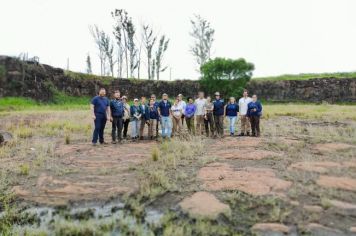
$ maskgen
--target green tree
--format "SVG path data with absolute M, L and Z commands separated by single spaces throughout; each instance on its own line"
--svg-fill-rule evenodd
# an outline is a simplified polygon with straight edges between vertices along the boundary
M 240 96 L 247 82 L 251 79 L 254 68 L 254 64 L 247 62 L 244 58 L 236 59 L 216 58 L 209 61 L 202 66 L 201 65 L 201 70 L 202 76 L 200 81 L 203 88 L 209 93 L 213 93 L 216 91 L 220 91 L 223 96 L 233 96 L 237 97 Z

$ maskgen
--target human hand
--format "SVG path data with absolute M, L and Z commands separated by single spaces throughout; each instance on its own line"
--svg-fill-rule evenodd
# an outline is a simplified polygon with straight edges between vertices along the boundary
M 96 116 L 94 115 L 92 115 L 92 119 L 95 120 L 96 120 Z

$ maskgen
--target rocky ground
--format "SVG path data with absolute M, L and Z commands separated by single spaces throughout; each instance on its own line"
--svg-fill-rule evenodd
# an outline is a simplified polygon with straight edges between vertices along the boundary
M 278 117 L 262 120 L 263 134 L 261 138 L 247 137 L 226 137 L 222 139 L 211 139 L 185 136 L 166 142 L 145 141 L 135 142 L 127 141 L 121 144 L 92 147 L 86 135 L 90 134 L 90 122 L 83 112 L 76 112 L 75 122 L 66 121 L 67 111 L 54 114 L 42 114 L 43 120 L 32 120 L 33 114 L 6 114 L 0 128 L 12 132 L 16 141 L 0 148 L 0 166 L 2 170 L 2 188 L 15 195 L 8 203 L 18 215 L 27 212 L 26 219 L 10 217 L 5 203 L 0 205 L 2 219 L 11 221 L 12 232 L 33 234 L 82 235 L 128 234 L 133 235 L 314 235 L 356 235 L 356 123 L 352 121 L 338 122 L 321 120 L 308 120 L 290 117 Z M 19 125 L 13 127 L 9 124 L 16 119 Z M 2 221 L 0 227 L 8 226 Z M 108 219 L 113 223 L 101 222 Z

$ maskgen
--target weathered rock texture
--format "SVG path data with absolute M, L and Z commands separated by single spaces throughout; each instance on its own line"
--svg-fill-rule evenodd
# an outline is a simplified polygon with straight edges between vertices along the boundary
M 188 80 L 174 81 L 158 81 L 140 80 L 114 79 L 107 77 L 101 77 L 75 73 L 66 73 L 61 69 L 41 64 L 37 64 L 33 62 L 22 62 L 14 58 L 5 56 L 0 56 L 0 97 L 9 96 L 21 96 L 33 98 L 42 101 L 49 101 L 53 99 L 55 92 L 61 92 L 75 96 L 93 96 L 101 86 L 108 89 L 109 93 L 118 88 L 126 95 L 130 98 L 142 96 L 149 96 L 152 92 L 159 96 L 164 92 L 170 95 L 176 95 L 180 92 L 186 96 L 195 96 L 200 88 L 199 81 Z M 329 78 L 327 79 L 317 79 L 293 81 L 251 81 L 247 86 L 251 93 L 257 93 L 261 99 L 271 101 L 297 101 L 320 102 L 324 101 L 331 102 L 356 102 L 356 78 L 337 79 Z

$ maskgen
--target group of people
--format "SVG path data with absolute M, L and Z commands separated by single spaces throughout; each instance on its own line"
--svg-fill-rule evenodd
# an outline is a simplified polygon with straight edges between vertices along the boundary
M 204 92 L 199 92 L 196 100 L 189 96 L 185 102 L 181 93 L 173 101 L 169 100 L 168 94 L 164 93 L 160 102 L 153 93 L 148 101 L 146 97 L 134 98 L 132 105 L 129 105 L 127 96 L 121 96 L 119 89 L 114 92 L 113 97 L 110 101 L 106 96 L 106 90 L 102 87 L 97 95 L 91 100 L 91 111 L 95 126 L 93 134 L 92 144 L 96 145 L 99 139 L 99 144 L 104 144 L 104 132 L 105 126 L 108 120 L 112 123 L 112 143 L 116 143 L 128 138 L 128 127 L 131 122 L 131 137 L 134 141 L 138 139 L 143 140 L 144 136 L 145 127 L 147 127 L 147 134 L 149 139 L 157 139 L 159 136 L 159 123 L 160 125 L 162 138 L 168 138 L 181 135 L 185 123 L 189 133 L 193 135 L 203 135 L 204 134 L 208 137 L 217 137 L 222 138 L 224 135 L 224 121 L 226 117 L 229 124 L 230 137 L 235 135 L 235 125 L 239 116 L 241 123 L 241 128 L 239 136 L 260 136 L 260 118 L 262 114 L 262 107 L 261 102 L 257 100 L 257 95 L 253 95 L 252 98 L 248 96 L 248 91 L 244 89 L 243 96 L 236 102 L 235 97 L 230 97 L 226 105 L 219 92 L 216 91 L 214 100 L 210 97 L 205 97 Z

